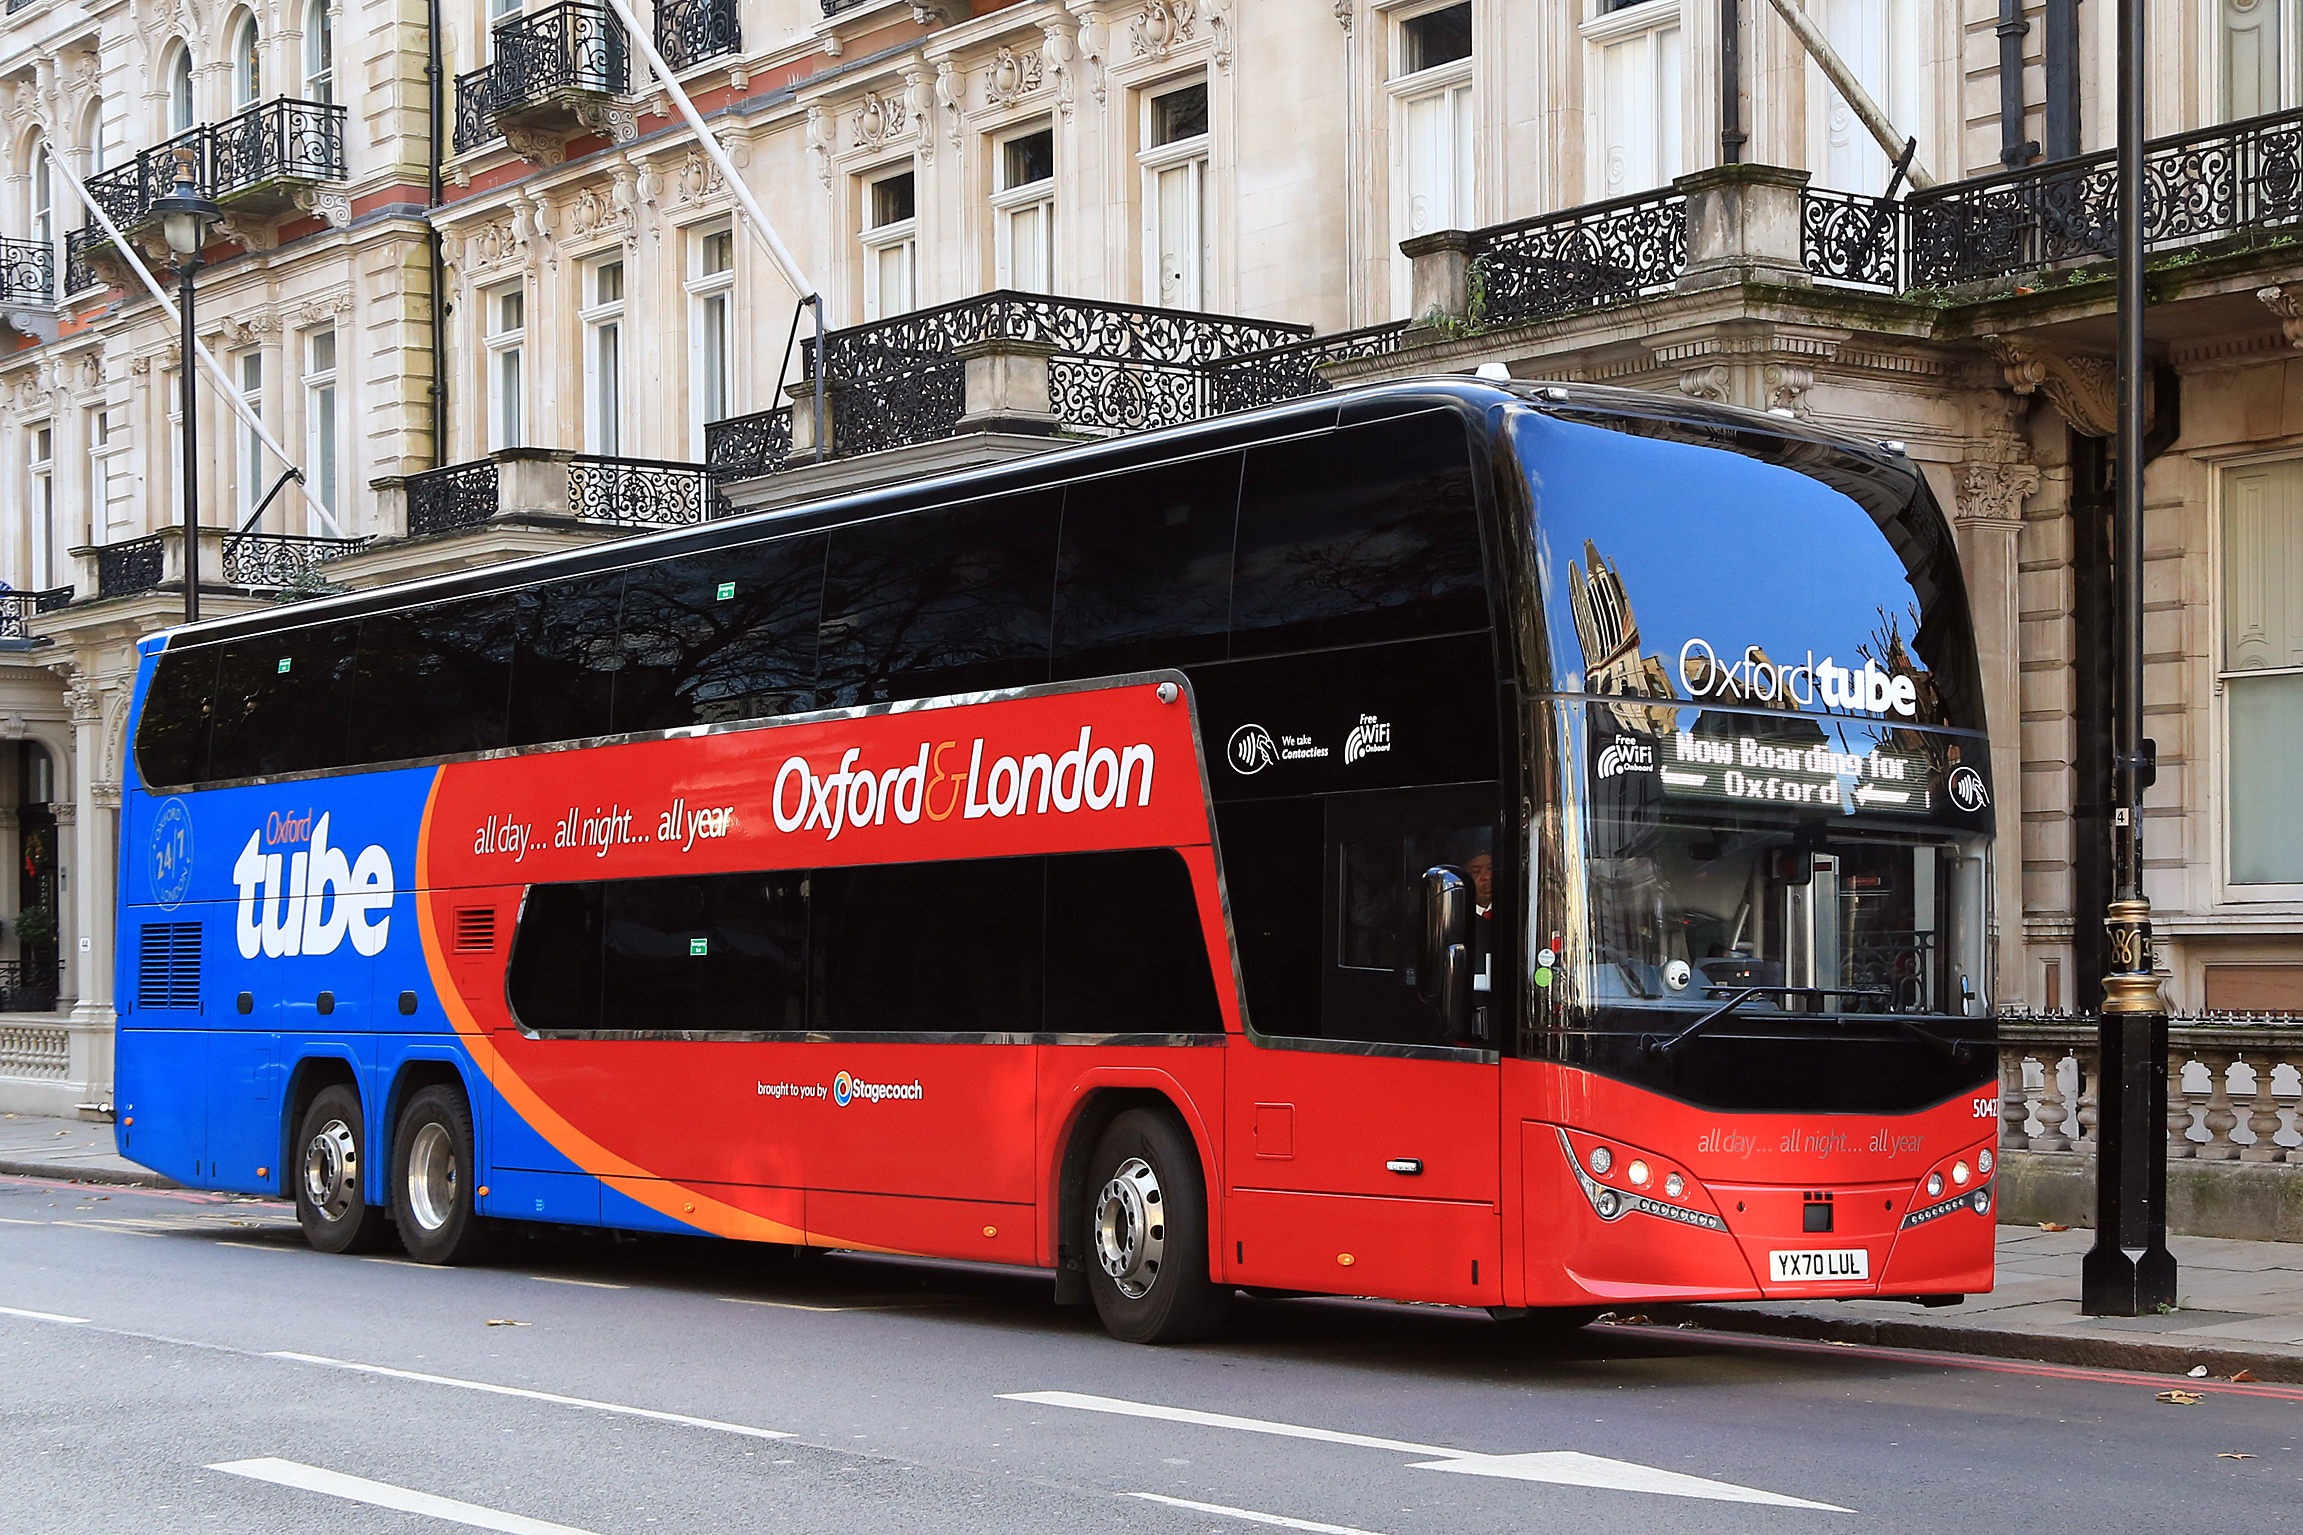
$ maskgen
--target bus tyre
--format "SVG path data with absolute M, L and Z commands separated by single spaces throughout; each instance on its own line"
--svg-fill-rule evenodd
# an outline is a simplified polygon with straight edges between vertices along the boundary
M 1172 1115 L 1138 1108 L 1118 1115 L 1099 1138 L 1084 1191 L 1090 1295 L 1105 1327 L 1118 1340 L 1146 1344 L 1191 1342 L 1212 1336 L 1222 1325 L 1232 1291 L 1210 1281 L 1209 1215 L 1202 1169 L 1188 1133 Z
M 471 1261 L 480 1255 L 489 1225 L 474 1209 L 474 1136 L 469 1108 L 462 1094 L 451 1087 L 433 1086 L 416 1093 L 401 1116 L 396 1132 L 393 1163 L 397 1222 L 403 1246 L 417 1262 L 446 1265 Z
M 368 1197 L 369 1183 L 363 1163 L 364 1122 L 357 1090 L 338 1084 L 319 1092 L 304 1116 L 299 1139 L 300 1157 L 292 1170 L 298 1218 L 311 1247 L 326 1253 L 372 1252 L 389 1245 L 392 1233 L 385 1207 Z

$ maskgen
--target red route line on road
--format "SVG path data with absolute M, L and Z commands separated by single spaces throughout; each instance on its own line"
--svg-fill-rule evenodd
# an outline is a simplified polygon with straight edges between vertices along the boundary
M 2169 1386 L 2206 1393 L 2241 1395 L 2303 1402 L 2303 1386 L 2278 1383 L 2236 1382 L 2214 1377 L 2196 1377 L 2078 1366 L 1937 1351 L 1781 1338 L 1699 1327 L 1690 1329 L 1616 1324 L 1607 1329 L 1659 1341 L 1672 1340 L 1683 1344 L 1695 1337 L 1711 1343 L 1754 1349 L 1800 1352 L 1827 1356 L 1922 1362 L 1949 1367 L 2101 1383 Z

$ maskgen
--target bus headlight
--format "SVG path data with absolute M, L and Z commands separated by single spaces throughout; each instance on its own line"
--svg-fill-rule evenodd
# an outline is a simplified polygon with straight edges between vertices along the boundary
M 1969 1203 L 1977 1215 L 1984 1215 L 1989 1213 L 1991 1206 L 1991 1193 L 1989 1187 L 1982 1187 L 1975 1190 L 1969 1197 Z
M 1979 1172 L 1986 1175 L 1990 1173 L 1994 1165 L 1994 1157 L 1992 1152 L 1987 1149 L 1979 1152 L 1977 1159 L 1977 1167 Z
M 1602 1190 L 1594 1201 L 1595 1208 L 1602 1219 L 1613 1219 L 1619 1210 L 1619 1198 L 1613 1190 Z
M 1938 1196 L 1943 1192 L 1944 1180 L 1940 1172 L 1931 1172 L 1926 1179 L 1926 1188 L 1930 1198 Z
M 1605 1145 L 1593 1148 L 1589 1156 L 1589 1164 L 1593 1173 L 1600 1176 L 1605 1176 L 1611 1171 L 1613 1164 L 1612 1152 Z
M 1684 1193 L 1685 1181 L 1681 1174 L 1674 1172 L 1666 1176 L 1663 1187 L 1667 1197 L 1678 1199 Z
M 1971 1176 L 1970 1168 L 1966 1161 L 1963 1159 L 1955 1162 L 1952 1171 L 1952 1179 L 1955 1185 L 1964 1186 L 1969 1180 Z
M 1644 1187 L 1652 1176 L 1649 1167 L 1643 1160 L 1634 1158 L 1627 1166 L 1627 1175 L 1633 1186 Z

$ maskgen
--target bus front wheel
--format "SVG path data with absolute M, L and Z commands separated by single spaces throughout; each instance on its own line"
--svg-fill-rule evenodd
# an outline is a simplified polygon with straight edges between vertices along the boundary
M 396 1128 L 394 1161 L 398 1224 L 402 1242 L 411 1257 L 423 1263 L 446 1265 L 470 1261 L 479 1255 L 487 1234 L 487 1222 L 474 1210 L 474 1139 L 470 1112 L 462 1094 L 450 1088 L 434 1086 L 415 1093 Z
M 320 1091 L 306 1112 L 301 1129 L 299 1165 L 293 1169 L 298 1219 L 313 1249 L 337 1254 L 375 1251 L 389 1244 L 392 1230 L 383 1206 L 367 1197 L 370 1183 L 363 1166 L 364 1121 L 357 1091 L 339 1084 Z
M 1137 1108 L 1118 1115 L 1098 1140 L 1085 1190 L 1089 1285 L 1093 1302 L 1106 1329 L 1121 1341 L 1150 1344 L 1198 1341 L 1213 1335 L 1223 1323 L 1231 1292 L 1210 1280 L 1208 1207 L 1204 1178 L 1189 1135 L 1172 1115 Z

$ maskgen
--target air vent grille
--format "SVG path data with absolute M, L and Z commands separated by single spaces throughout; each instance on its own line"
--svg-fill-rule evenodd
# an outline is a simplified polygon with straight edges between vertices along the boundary
M 496 937 L 496 910 L 492 907 L 465 907 L 454 910 L 453 947 L 458 952 L 484 952 L 494 950 Z
M 199 1011 L 201 999 L 201 924 L 197 922 L 145 923 L 139 933 L 137 1000 L 138 1009 Z

